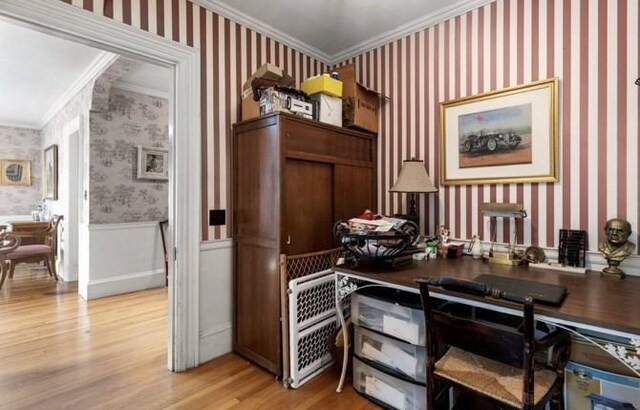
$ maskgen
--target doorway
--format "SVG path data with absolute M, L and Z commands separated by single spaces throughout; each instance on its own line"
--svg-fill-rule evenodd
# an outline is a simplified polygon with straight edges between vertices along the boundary
M 200 225 L 199 221 L 200 195 L 200 186 L 189 182 L 200 180 L 200 164 L 191 158 L 199 158 L 200 139 L 199 126 L 199 67 L 197 50 L 139 33 L 97 16 L 91 15 L 61 2 L 8 0 L 0 3 L 0 16 L 33 29 L 82 43 L 131 58 L 138 59 L 174 69 L 173 98 L 171 102 L 169 176 L 169 217 L 173 224 L 168 234 L 169 254 L 169 307 L 168 368 L 177 372 L 198 365 L 198 285 Z

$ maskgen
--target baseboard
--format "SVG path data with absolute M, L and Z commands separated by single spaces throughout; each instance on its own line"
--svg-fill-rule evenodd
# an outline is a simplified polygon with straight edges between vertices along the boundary
M 92 299 L 119 294 L 132 292 L 165 286 L 165 274 L 164 270 L 152 270 L 150 271 L 133 273 L 120 275 L 107 278 L 93 280 L 88 283 L 87 299 Z
M 228 353 L 232 351 L 232 328 L 231 323 L 225 323 L 218 326 L 200 332 L 199 349 L 199 360 L 200 364 L 220 356 Z

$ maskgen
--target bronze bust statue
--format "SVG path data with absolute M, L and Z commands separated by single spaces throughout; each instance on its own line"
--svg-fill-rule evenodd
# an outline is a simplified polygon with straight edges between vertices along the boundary
M 636 245 L 628 240 L 632 232 L 630 223 L 622 219 L 615 218 L 607 221 L 605 225 L 605 231 L 607 238 L 599 244 L 598 250 L 601 252 L 607 261 L 608 265 L 601 273 L 606 276 L 611 276 L 619 278 L 624 278 L 626 274 L 617 266 L 627 257 L 633 253 Z

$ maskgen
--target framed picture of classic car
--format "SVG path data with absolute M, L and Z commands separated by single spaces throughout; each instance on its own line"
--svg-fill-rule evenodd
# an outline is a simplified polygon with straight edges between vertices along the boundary
M 441 184 L 448 185 L 530 182 L 549 182 L 558 180 L 558 79 L 554 78 L 441 103 Z

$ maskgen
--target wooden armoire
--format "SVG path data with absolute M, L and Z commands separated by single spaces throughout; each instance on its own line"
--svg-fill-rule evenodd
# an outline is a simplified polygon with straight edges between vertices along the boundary
M 350 218 L 358 215 L 368 208 L 375 209 L 376 199 L 376 136 L 314 121 L 283 113 L 276 113 L 235 124 L 233 142 L 233 219 L 235 290 L 234 351 L 277 375 L 282 376 L 282 353 L 281 348 L 279 254 L 293 255 L 330 249 L 338 245 L 332 235 L 332 227 L 337 220 Z

